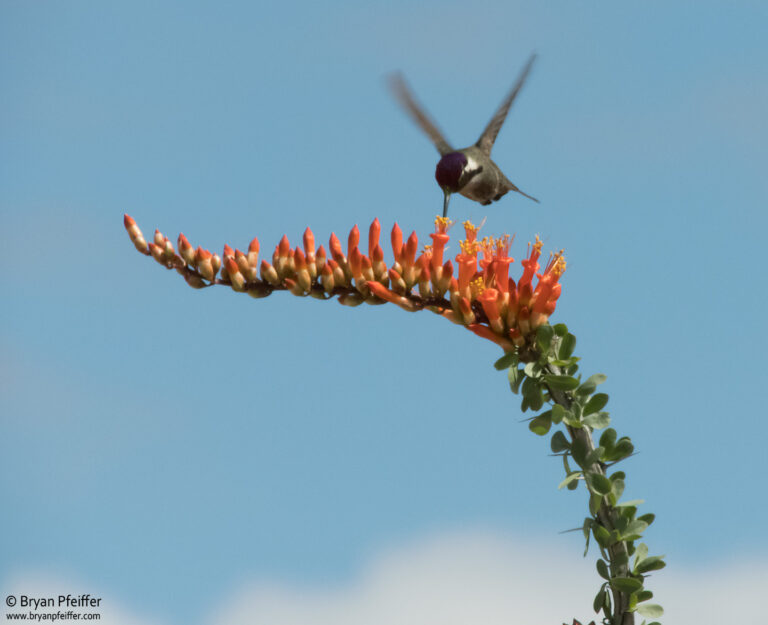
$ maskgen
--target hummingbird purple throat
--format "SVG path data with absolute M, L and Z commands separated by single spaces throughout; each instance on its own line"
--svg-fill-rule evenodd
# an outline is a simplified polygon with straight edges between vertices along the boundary
M 443 218 L 447 216 L 448 204 L 452 193 L 458 193 L 483 205 L 488 205 L 504 196 L 509 190 L 514 191 L 536 202 L 540 201 L 523 192 L 505 176 L 490 157 L 491 150 L 513 102 L 524 83 L 536 57 L 535 53 L 529 59 L 511 90 L 502 102 L 475 144 L 469 147 L 456 150 L 447 141 L 426 112 L 417 102 L 402 76 L 398 74 L 391 77 L 390 84 L 395 95 L 401 104 L 434 144 L 441 156 L 436 168 L 435 177 L 444 194 Z

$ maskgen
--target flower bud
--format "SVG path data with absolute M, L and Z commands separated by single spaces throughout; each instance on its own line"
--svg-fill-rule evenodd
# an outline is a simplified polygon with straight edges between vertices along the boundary
M 149 256 L 148 246 L 141 231 L 133 218 L 126 214 L 124 214 L 124 226 L 132 242 L 137 250 L 138 251 Z

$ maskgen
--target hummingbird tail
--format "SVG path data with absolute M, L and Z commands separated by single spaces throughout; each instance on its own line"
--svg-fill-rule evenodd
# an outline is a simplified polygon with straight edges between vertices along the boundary
M 524 192 L 518 189 L 516 189 L 516 191 L 527 198 L 536 202 L 536 203 L 540 203 L 540 201 L 536 198 L 532 196 L 531 196 Z

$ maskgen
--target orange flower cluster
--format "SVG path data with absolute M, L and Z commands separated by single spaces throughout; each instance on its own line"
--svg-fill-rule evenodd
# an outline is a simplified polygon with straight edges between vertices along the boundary
M 316 249 L 313 232 L 307 227 L 303 237 L 303 245 L 292 248 L 286 235 L 276 247 L 270 262 L 259 258 L 259 241 L 254 237 L 245 253 L 226 245 L 221 256 L 191 245 L 183 234 L 179 234 L 176 250 L 170 240 L 158 231 L 148 245 L 133 218 L 125 214 L 124 225 L 136 249 L 170 269 L 175 268 L 195 289 L 221 283 L 256 297 L 264 297 L 276 290 L 287 290 L 298 296 L 313 296 L 324 300 L 334 296 L 344 305 L 393 303 L 408 311 L 428 309 L 509 350 L 532 342 L 536 328 L 545 323 L 554 311 L 561 289 L 559 279 L 565 269 L 563 253 L 552 254 L 541 274 L 539 260 L 542 244 L 538 237 L 522 261 L 523 272 L 517 284 L 509 275 L 509 265 L 515 260 L 509 256 L 510 237 L 476 239 L 479 228 L 464 221 L 466 238 L 460 242 L 460 250 L 453 261 L 443 259 L 452 223 L 448 218 L 436 217 L 432 242 L 418 254 L 418 238 L 414 231 L 405 242 L 401 230 L 396 223 L 391 232 L 391 246 L 394 258 L 391 267 L 386 265 L 380 241 L 381 227 L 377 218 L 369 227 L 367 256 L 360 249 L 360 233 L 357 225 L 349 233 L 346 256 L 337 235 L 331 234 L 328 253 L 322 245 Z

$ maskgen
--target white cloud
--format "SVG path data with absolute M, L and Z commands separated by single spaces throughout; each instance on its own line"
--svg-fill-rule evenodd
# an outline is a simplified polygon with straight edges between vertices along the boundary
M 526 540 L 496 532 L 466 531 L 439 535 L 406 544 L 376 556 L 354 581 L 330 587 L 277 584 L 267 581 L 248 582 L 212 607 L 208 617 L 198 621 L 203 625 L 507 625 L 559 625 L 576 617 L 586 624 L 592 617 L 591 598 L 599 585 L 592 553 L 585 560 L 572 550 L 573 541 L 540 536 Z M 649 586 L 667 610 L 663 622 L 678 625 L 720 625 L 724 623 L 758 623 L 765 617 L 760 606 L 762 594 L 768 585 L 768 564 L 764 558 L 689 568 L 675 565 L 654 575 Z M 3 585 L 3 597 L 16 591 L 41 597 L 82 591 L 76 584 L 49 578 L 25 576 Z M 101 625 L 153 625 L 157 623 L 117 605 L 112 599 L 104 598 Z M 562 550 L 553 549 L 552 544 L 562 543 Z
M 538 536 L 530 541 L 491 532 L 463 532 L 439 536 L 400 547 L 375 559 L 354 583 L 333 588 L 306 588 L 255 583 L 237 591 L 209 623 L 213 625 L 425 625 L 510 625 L 559 625 L 576 617 L 586 624 L 595 616 L 590 605 L 599 584 L 592 551 L 585 560 L 572 550 L 573 542 Z M 667 611 L 663 621 L 680 625 L 721 625 L 725 623 L 757 623 L 765 616 L 757 599 L 768 585 L 768 564 L 764 561 L 735 563 L 691 569 L 673 566 L 654 575 L 648 584 Z M 561 542 L 563 549 L 555 550 L 551 544 Z

